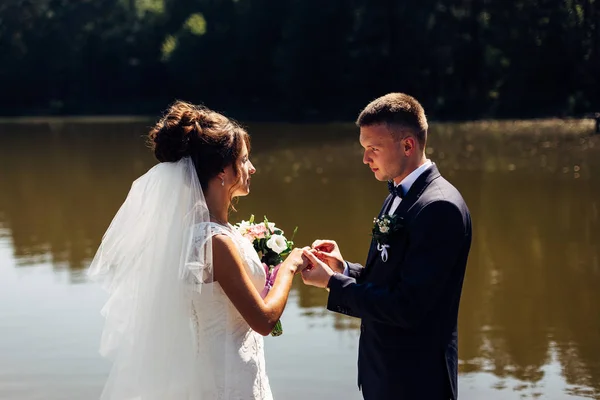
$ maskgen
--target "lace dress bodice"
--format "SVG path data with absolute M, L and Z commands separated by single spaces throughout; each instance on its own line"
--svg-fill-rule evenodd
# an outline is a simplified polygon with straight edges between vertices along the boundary
M 202 292 L 192 295 L 192 318 L 197 340 L 197 358 L 203 372 L 198 382 L 202 393 L 202 399 L 271 400 L 272 396 L 265 368 L 263 336 L 253 331 L 226 295 L 218 282 L 203 284 Z M 265 271 L 259 258 L 251 243 L 231 227 L 211 223 L 211 235 L 224 234 L 231 238 L 238 248 L 249 278 L 259 292 L 264 288 L 266 277 Z

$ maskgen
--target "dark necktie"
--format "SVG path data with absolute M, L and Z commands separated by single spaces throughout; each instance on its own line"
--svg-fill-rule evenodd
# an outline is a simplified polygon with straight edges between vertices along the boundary
M 395 186 L 393 181 L 391 180 L 392 181 L 388 181 L 388 189 L 391 195 L 400 197 L 401 198 L 403 197 L 403 193 L 401 185 Z

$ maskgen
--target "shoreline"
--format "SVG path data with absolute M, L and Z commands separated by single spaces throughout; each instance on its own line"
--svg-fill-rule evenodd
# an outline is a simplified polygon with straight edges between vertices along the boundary
M 154 121 L 159 116 L 147 115 L 89 115 L 55 116 L 47 115 L 49 116 L 28 116 L 0 117 L 0 124 L 33 124 L 56 123 L 130 123 Z M 544 126 L 556 126 L 557 124 L 568 125 L 576 125 L 589 124 L 593 127 L 596 121 L 595 117 L 553 117 L 531 118 L 510 118 L 512 119 L 502 118 L 496 119 L 490 118 L 466 120 L 429 120 L 430 125 L 479 125 L 487 127 L 505 125 L 514 125 L 525 128 L 533 125 Z M 239 120 L 245 123 L 252 124 L 279 124 L 302 125 L 345 125 L 349 124 L 354 125 L 354 122 L 341 120 L 323 121 L 306 121 L 302 122 L 290 120 L 282 120 L 275 119 L 271 120 Z

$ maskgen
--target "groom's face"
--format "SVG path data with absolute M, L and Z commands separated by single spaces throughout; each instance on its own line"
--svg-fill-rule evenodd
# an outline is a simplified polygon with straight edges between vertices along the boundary
M 360 143 L 364 150 L 363 158 L 363 162 L 369 166 L 374 174 L 376 179 L 380 181 L 385 181 L 392 180 L 403 175 L 406 168 L 407 160 L 406 155 L 402 150 L 402 140 L 397 140 L 390 130 L 387 124 L 375 124 L 377 125 L 364 126 L 360 127 Z

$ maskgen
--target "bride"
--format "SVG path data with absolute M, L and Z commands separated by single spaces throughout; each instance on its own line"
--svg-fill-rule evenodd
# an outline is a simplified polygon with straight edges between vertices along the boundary
M 220 113 L 179 101 L 173 104 L 149 133 L 149 142 L 159 163 L 134 182 L 126 199 L 111 223 L 89 269 L 90 278 L 101 282 L 110 295 L 102 311 L 106 321 L 100 348 L 101 354 L 112 359 L 113 366 L 102 394 L 101 400 L 273 399 L 266 373 L 262 336 L 269 334 L 284 310 L 294 275 L 306 266 L 301 250 L 296 248 L 281 266 L 274 285 L 264 300 L 260 295 L 266 280 L 265 271 L 251 243 L 234 230 L 227 220 L 232 198 L 249 194 L 251 177 L 256 170 L 249 159 L 250 143 L 247 131 Z

